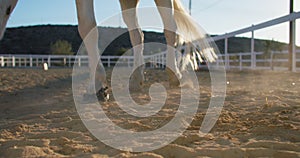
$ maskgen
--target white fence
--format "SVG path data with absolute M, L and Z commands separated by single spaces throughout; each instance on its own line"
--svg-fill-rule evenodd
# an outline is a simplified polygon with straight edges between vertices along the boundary
M 295 21 L 300 18 L 300 12 L 296 12 L 268 21 L 255 25 L 238 30 L 218 36 L 216 36 L 211 39 L 215 40 L 213 41 L 224 40 L 224 44 L 225 62 L 226 60 L 225 65 L 227 69 L 231 67 L 228 65 L 229 61 L 228 57 L 230 56 L 228 50 L 228 42 L 229 38 L 238 35 L 245 33 L 251 32 L 252 36 L 251 41 L 251 60 L 252 60 L 251 64 L 252 69 L 253 69 L 257 68 L 255 64 L 257 62 L 256 57 L 257 54 L 254 50 L 254 42 L 255 38 L 254 37 L 254 31 L 277 25 L 283 23 L 287 22 L 291 22 L 292 26 L 291 31 L 292 29 L 293 34 L 291 36 L 291 45 L 292 43 L 291 52 L 292 56 L 289 64 L 290 64 L 292 71 L 297 71 L 297 66 L 296 51 L 295 42 L 296 34 L 295 30 L 296 26 L 296 22 Z
M 269 69 L 273 70 L 280 69 L 285 70 L 289 69 L 290 63 L 289 59 L 289 55 L 287 51 L 279 52 L 272 52 L 268 54 L 254 51 L 254 31 L 276 25 L 286 22 L 293 21 L 295 26 L 295 20 L 300 18 L 300 12 L 295 12 L 288 15 L 271 20 L 257 25 L 253 25 L 249 27 L 211 38 L 216 41 L 224 39 L 225 51 L 224 49 L 225 54 L 219 55 L 220 57 L 216 65 L 217 66 L 221 65 L 221 63 L 225 63 L 226 69 L 237 69 L 241 70 L 246 69 Z M 76 64 L 80 66 L 88 66 L 88 56 L 64 56 L 42 55 L 0 55 L 0 67 L 37 67 L 42 66 L 43 63 L 48 63 L 48 67 L 59 66 L 65 66 L 70 67 Z M 251 47 L 251 52 L 247 53 L 237 53 L 233 54 L 228 52 L 228 38 L 248 32 L 252 32 Z M 133 66 L 133 56 L 102 56 L 101 59 L 105 67 L 109 67 L 113 66 L 118 61 L 123 64 L 129 66 Z M 166 62 L 166 54 L 167 53 L 163 52 L 158 54 L 147 56 L 145 55 L 146 67 L 155 68 L 163 68 Z M 295 51 L 295 46 L 293 46 L 292 53 L 292 71 L 299 71 L 300 67 L 300 50 Z M 293 36 L 293 43 L 295 39 L 295 33 Z
M 247 69 L 266 70 L 288 70 L 289 68 L 289 55 L 288 51 L 272 51 L 268 53 L 261 52 L 247 53 L 237 53 L 223 54 L 219 55 L 219 60 L 217 60 L 217 64 L 215 65 L 220 65 L 220 63 L 224 63 L 226 69 L 234 69 L 243 70 Z M 300 50 L 296 50 L 296 71 L 300 71 Z M 253 55 L 254 57 L 255 60 L 253 60 Z
M 215 66 L 225 65 L 227 69 L 235 69 L 242 70 L 247 69 L 270 70 L 288 70 L 288 51 L 275 52 L 273 51 L 267 54 L 262 52 L 246 53 L 236 53 L 220 54 Z M 47 63 L 49 67 L 72 67 L 73 65 L 84 66 L 88 66 L 88 56 L 69 56 L 47 55 L 0 55 L 0 67 L 42 67 L 43 63 Z M 133 56 L 101 56 L 102 63 L 107 67 L 111 67 L 118 63 L 124 66 L 132 67 L 134 62 Z M 151 68 L 164 68 L 166 61 L 166 53 L 162 52 L 154 55 L 145 56 L 146 67 Z M 300 71 L 300 49 L 296 51 L 296 64 L 297 66 L 296 71 Z M 200 69 L 206 67 L 206 65 L 200 64 Z M 252 59 L 254 55 L 255 60 Z
M 2 54 L 4 55 L 0 55 L 0 67 L 42 67 L 44 63 L 47 63 L 49 67 L 56 66 L 67 66 L 71 67 L 73 64 L 77 63 L 81 66 L 82 65 L 87 64 L 88 61 L 87 56 L 71 56 L 51 55 L 22 55 L 6 54 Z
M 25 67 L 23 68 L 29 67 L 33 68 L 34 67 L 42 67 L 44 63 L 48 63 L 48 67 L 72 67 L 73 65 L 84 66 L 88 66 L 88 56 L 76 56 L 66 55 L 68 56 L 62 55 L 24 55 L 4 54 L 0 54 L 0 67 Z M 134 62 L 134 57 L 132 56 L 101 56 L 101 60 L 104 66 L 109 67 L 110 67 L 114 66 L 118 61 L 119 65 L 122 65 L 130 67 L 133 66 Z M 166 62 L 166 52 L 162 52 L 154 55 L 145 56 L 145 58 L 146 66 L 152 68 L 163 68 Z

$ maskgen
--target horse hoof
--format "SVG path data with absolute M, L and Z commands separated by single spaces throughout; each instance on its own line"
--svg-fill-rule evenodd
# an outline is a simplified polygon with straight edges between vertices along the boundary
M 108 87 L 103 87 L 105 88 L 101 88 L 96 94 L 96 95 L 98 99 L 98 101 L 107 102 L 109 99 Z

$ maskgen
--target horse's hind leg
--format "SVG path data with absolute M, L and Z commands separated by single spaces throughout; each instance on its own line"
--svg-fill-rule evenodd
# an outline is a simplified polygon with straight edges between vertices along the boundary
M 182 76 L 179 70 L 177 65 L 175 51 L 174 47 L 176 42 L 176 34 L 177 28 L 176 23 L 174 19 L 173 12 L 173 7 L 172 0 L 155 0 L 155 2 L 158 8 L 158 10 L 161 16 L 164 26 L 164 32 L 166 40 L 168 46 L 167 51 L 167 66 L 166 70 L 169 78 L 170 86 L 179 86 L 179 80 L 180 80 Z
M 123 19 L 128 28 L 130 37 L 131 43 L 133 47 L 134 57 L 134 70 L 135 70 L 132 76 L 131 77 L 131 87 L 134 89 L 140 89 L 143 84 L 144 80 L 144 62 L 143 53 L 144 45 L 143 47 L 144 39 L 144 35 L 138 23 L 137 16 L 136 8 L 138 4 L 139 0 L 120 0 L 120 4 L 122 9 L 122 13 Z
M 102 63 L 100 59 L 100 55 L 98 47 L 98 31 L 96 26 L 96 22 L 94 14 L 94 11 L 93 0 L 76 0 L 77 11 L 78 19 L 78 27 L 79 33 L 84 43 L 88 53 L 89 62 L 90 74 L 90 82 L 94 81 L 93 76 L 95 80 L 95 85 L 93 88 L 94 84 L 90 83 L 90 85 L 87 91 L 88 94 L 93 94 L 94 90 L 95 89 L 100 100 L 106 100 L 108 99 L 107 88 L 107 84 L 105 70 Z M 95 77 L 93 74 L 95 71 Z

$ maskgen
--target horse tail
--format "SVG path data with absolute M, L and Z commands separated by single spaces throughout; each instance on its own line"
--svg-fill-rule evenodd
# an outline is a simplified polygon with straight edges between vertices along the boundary
M 183 45 L 190 47 L 187 53 L 183 54 L 181 66 L 182 69 L 185 69 L 187 65 L 188 64 L 190 63 L 193 69 L 198 69 L 199 67 L 196 61 L 196 57 L 197 58 L 201 61 L 205 60 L 209 62 L 214 62 L 217 58 L 217 56 L 214 50 L 209 43 L 208 37 L 203 29 L 196 23 L 185 9 L 180 0 L 174 0 L 173 4 L 174 6 L 174 18 L 177 26 L 177 30 L 179 35 L 179 39 L 177 44 L 180 46 Z M 189 63 L 183 61 L 190 61 L 188 62 Z

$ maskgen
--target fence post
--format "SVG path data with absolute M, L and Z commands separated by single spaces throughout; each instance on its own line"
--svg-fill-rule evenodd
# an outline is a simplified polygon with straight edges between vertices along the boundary
M 295 49 L 296 35 L 296 20 L 294 19 L 295 20 L 290 20 L 289 25 L 289 59 L 288 57 L 289 64 L 288 62 L 289 66 L 289 71 L 296 72 L 296 53 Z M 294 0 L 290 0 L 290 10 L 289 8 L 290 14 L 294 13 Z
M 78 60 L 78 66 L 81 67 L 81 57 L 79 57 Z
M 158 64 L 158 68 L 160 68 L 159 60 L 159 56 L 157 56 L 156 59 L 156 63 Z
M 159 68 L 161 68 L 161 63 L 160 65 L 161 61 L 161 55 L 159 55 L 158 58 L 157 62 L 159 63 Z
M 15 63 L 15 56 L 12 56 L 12 66 L 15 67 L 16 66 Z
M 224 42 L 224 46 L 225 60 L 225 68 L 228 69 L 229 69 L 229 63 L 228 48 L 228 38 L 225 38 Z
M 163 68 L 167 67 L 166 66 L 166 54 L 163 54 Z
M 242 53 L 240 53 L 239 56 L 239 68 L 241 72 L 242 69 Z
M 36 57 L 36 67 L 40 66 L 39 65 L 39 59 L 40 58 Z
M 67 60 L 66 55 L 63 59 L 63 65 L 66 66 L 67 64 Z
M 253 58 L 254 62 L 254 69 L 255 69 L 257 64 L 255 63 L 257 62 L 256 57 L 257 53 L 255 51 L 254 53 L 254 58 L 253 56 L 254 60 Z
M 270 69 L 273 70 L 274 70 L 273 64 L 274 60 L 274 51 L 271 51 L 270 56 Z
M 159 67 L 157 68 L 161 68 L 159 69 L 163 68 L 162 61 L 162 54 L 159 54 L 158 56 L 157 63 L 158 61 L 158 65 Z
M 19 67 L 21 67 L 22 61 L 23 60 L 19 57 L 18 59 L 19 63 L 18 62 Z
M 2 55 L 0 59 L 1 59 L 1 67 L 4 67 L 5 65 L 4 61 L 4 57 Z
M 49 54 L 48 59 L 48 67 L 51 67 L 51 56 Z
M 228 66 L 229 71 L 231 67 L 230 68 L 231 62 L 230 56 L 232 56 L 230 54 L 227 54 Z
M 289 67 L 290 71 L 295 72 L 296 72 L 296 47 L 295 43 L 296 39 L 296 35 L 295 31 L 296 33 L 295 27 L 296 29 L 296 24 L 295 20 L 293 21 L 292 21 L 290 25 L 291 25 L 290 27 L 291 31 L 289 47 L 289 57 L 290 55 L 289 60 L 290 63 Z
M 109 68 L 110 66 L 110 57 L 108 57 L 107 60 L 108 64 L 107 62 Z
M 30 67 L 34 66 L 33 65 L 33 59 L 31 55 L 30 56 Z
M 255 69 L 256 65 L 256 61 L 255 46 L 254 33 L 254 29 L 253 31 L 251 31 L 252 36 L 251 39 L 251 68 L 254 69 Z M 252 26 L 254 26 L 253 24 Z

